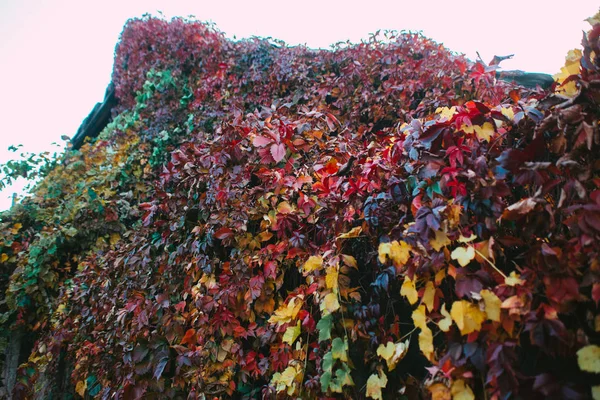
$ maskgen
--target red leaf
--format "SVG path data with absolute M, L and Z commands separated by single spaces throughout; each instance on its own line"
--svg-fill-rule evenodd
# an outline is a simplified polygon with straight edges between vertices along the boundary
M 187 343 L 192 344 L 194 344 L 195 340 L 195 333 L 196 333 L 195 329 L 188 329 L 182 339 L 180 344 L 183 345 Z
M 281 161 L 285 156 L 286 152 L 285 147 L 284 145 L 280 143 L 281 144 L 274 144 L 270 147 L 270 151 L 273 158 L 277 163 Z
M 592 298 L 596 303 L 597 306 L 600 301 L 600 283 L 594 283 L 592 290 Z
M 221 240 L 222 240 L 234 235 L 232 234 L 234 234 L 232 230 L 226 227 L 223 227 L 221 228 L 215 232 L 214 237 Z
M 273 140 L 269 138 L 262 136 L 257 135 L 257 136 L 254 137 L 253 142 L 254 146 L 261 147 L 263 147 L 273 142 Z
M 267 278 L 276 279 L 276 274 L 277 264 L 273 261 L 267 261 L 264 265 L 263 267 L 264 271 L 264 276 Z

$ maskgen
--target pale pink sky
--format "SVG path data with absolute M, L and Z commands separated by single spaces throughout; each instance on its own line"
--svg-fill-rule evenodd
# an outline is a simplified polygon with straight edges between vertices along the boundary
M 378 29 L 419 30 L 456 52 L 464 53 L 473 60 L 477 50 L 486 61 L 496 55 L 516 54 L 514 59 L 504 63 L 503 68 L 552 73 L 558 72 L 569 49 L 579 47 L 583 30 L 590 26 L 583 20 L 598 12 L 598 3 L 590 0 L 572 0 L 568 2 L 508 0 L 468 2 L 431 0 L 359 1 L 306 0 L 298 1 L 214 1 L 105 0 L 101 1 L 69 0 L 0 0 L 0 76 L 2 91 L 0 98 L 0 162 L 4 162 L 15 155 L 6 151 L 11 144 L 23 144 L 26 151 L 37 152 L 54 149 L 50 144 L 60 140 L 61 134 L 72 136 L 96 102 L 101 100 L 111 75 L 114 48 L 123 25 L 128 18 L 161 11 L 168 17 L 195 15 L 199 20 L 212 21 L 229 37 L 271 36 L 291 44 L 305 44 L 311 47 L 326 47 L 338 41 L 359 41 Z M 21 185 L 0 192 L 0 211 L 10 206 L 9 198 Z

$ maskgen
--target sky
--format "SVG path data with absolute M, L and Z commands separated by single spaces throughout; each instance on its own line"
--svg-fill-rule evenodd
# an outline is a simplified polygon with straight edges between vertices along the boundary
M 559 71 L 568 50 L 580 47 L 582 32 L 590 27 L 584 20 L 598 12 L 598 3 L 591 0 L 572 0 L 568 2 L 558 2 L 531 0 L 511 0 L 468 2 L 437 0 L 354 1 L 350 0 L 252 1 L 109 0 L 97 1 L 73 0 L 0 0 L 0 165 L 18 155 L 7 150 L 10 145 L 23 144 L 22 150 L 30 152 L 55 151 L 62 135 L 73 136 L 96 102 L 102 101 L 106 87 L 110 81 L 115 46 L 126 19 L 161 12 L 167 17 L 192 15 L 202 21 L 212 21 L 227 37 L 238 39 L 257 36 L 280 39 L 291 45 L 304 44 L 312 48 L 327 48 L 334 43 L 347 40 L 358 42 L 379 29 L 422 31 L 425 35 L 474 60 L 478 51 L 486 62 L 496 55 L 516 54 L 513 59 L 502 63 L 503 68 L 554 74 Z M 10 207 L 12 194 L 21 192 L 23 181 L 0 192 L 0 211 Z

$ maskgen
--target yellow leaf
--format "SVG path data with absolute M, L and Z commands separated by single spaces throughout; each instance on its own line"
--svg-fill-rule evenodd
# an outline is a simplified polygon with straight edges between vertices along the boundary
M 452 323 L 452 319 L 446 308 L 446 304 L 443 304 L 441 308 L 441 313 L 444 317 L 443 319 L 438 322 L 438 325 L 441 330 L 445 332 L 448 332 Z
M 453 117 L 452 116 L 456 113 L 456 108 L 457 107 L 453 106 L 449 108 L 447 107 L 438 107 L 435 111 L 435 113 L 440 115 L 440 119 L 449 120 Z
M 481 330 L 481 324 L 486 319 L 486 315 L 475 305 L 465 300 L 461 300 L 453 303 L 450 314 L 460 330 L 462 335 L 467 335 L 473 332 Z
M 480 294 L 484 301 L 485 305 L 485 311 L 489 320 L 500 322 L 500 314 L 502 301 L 492 292 L 488 290 L 481 290 Z
M 15 223 L 11 229 L 11 232 L 14 236 L 15 235 L 19 232 L 22 227 L 22 224 L 20 223 Z
M 512 107 L 502 107 L 501 109 L 501 113 L 506 117 L 512 121 L 513 119 L 514 121 L 514 109 L 513 111 Z
M 299 335 L 300 335 L 301 331 L 301 323 L 302 322 L 298 321 L 296 326 L 288 326 L 283 336 L 282 341 L 291 345 L 292 345 Z
M 458 261 L 461 266 L 463 267 L 467 266 L 470 262 L 475 256 L 475 252 L 473 247 L 459 247 L 454 250 L 451 254 L 451 258 Z
M 353 256 L 343 254 L 341 255 L 343 263 L 348 266 L 353 268 L 358 269 L 357 261 L 356 260 Z
M 422 300 L 422 304 L 426 306 L 428 311 L 430 312 L 433 310 L 434 304 L 435 294 L 436 290 L 433 284 L 433 282 L 429 281 L 426 285 Z
M 323 315 L 337 311 L 340 307 L 340 305 L 338 301 L 338 297 L 336 293 L 328 293 L 324 298 L 320 305 L 320 310 L 323 311 L 328 311 Z
M 362 227 L 358 226 L 358 227 L 353 228 L 348 232 L 341 234 L 336 237 L 336 239 L 346 239 L 358 237 L 362 232 Z
M 451 242 L 448 238 L 445 232 L 436 230 L 435 233 L 435 238 L 429 241 L 432 247 L 435 251 L 440 251 L 441 248 L 451 244 Z
M 472 234 L 468 237 L 466 237 L 462 235 L 461 234 L 458 240 L 458 242 L 463 243 L 468 243 L 476 239 L 478 237 L 474 234 Z
M 0 263 L 2 263 L 6 262 L 9 258 L 7 254 L 4 253 L 0 255 Z
M 423 354 L 429 361 L 433 361 L 433 355 L 434 351 L 433 342 L 433 337 L 431 329 L 426 325 L 423 327 L 421 327 L 421 331 L 419 334 L 419 345 L 420 349 Z
M 367 381 L 366 392 L 366 396 L 376 400 L 383 400 L 382 392 L 382 388 L 385 388 L 388 382 L 387 377 L 381 370 L 378 374 L 372 374 Z
M 421 305 L 415 309 L 412 314 L 412 317 L 415 327 L 423 328 L 421 327 L 426 326 L 426 309 L 424 305 Z
M 460 205 L 456 204 L 449 204 L 447 208 L 447 212 L 446 214 L 451 228 L 454 228 L 458 226 L 460 222 L 461 211 L 462 207 Z
M 112 232 L 109 237 L 109 241 L 111 245 L 115 245 L 120 239 L 121 237 L 118 233 Z
M 553 76 L 556 81 L 560 86 L 557 88 L 557 92 L 562 93 L 570 97 L 572 97 L 579 92 L 576 84 L 573 80 L 564 85 L 564 81 L 571 76 L 579 74 L 580 70 L 580 64 L 582 56 L 582 52 L 578 49 L 568 51 L 565 64 L 558 73 Z
M 421 304 L 418 308 L 413 311 L 412 317 L 415 327 L 421 328 L 421 332 L 419 334 L 419 347 L 422 353 L 431 361 L 433 356 L 434 351 L 433 344 L 433 337 L 432 332 L 428 326 L 427 327 L 425 306 Z
M 519 278 L 521 276 L 514 271 L 512 271 L 509 276 L 505 280 L 505 284 L 512 286 L 522 285 L 525 282 Z
M 411 280 L 409 276 L 406 276 L 401 288 L 400 294 L 408 299 L 408 300 L 411 305 L 415 304 L 418 300 L 418 294 L 415 287 L 415 282 Z
M 271 382 L 275 387 L 277 392 L 281 392 L 285 391 L 290 397 L 294 394 L 299 386 L 303 376 L 303 369 L 299 364 L 295 364 L 287 367 L 282 373 L 274 373 Z
M 386 345 L 380 344 L 377 350 L 377 355 L 385 360 L 389 371 L 394 370 L 397 364 L 407 353 L 409 344 L 409 339 L 405 342 L 401 342 L 397 343 L 389 342 Z
M 325 279 L 326 283 L 326 287 L 330 289 L 334 289 L 334 293 L 338 288 L 338 280 L 339 272 L 337 267 L 328 267 Z
M 85 397 L 85 392 L 87 388 L 87 380 L 83 380 L 85 381 L 78 381 L 75 389 L 78 394 L 82 397 Z
M 488 142 L 495 132 L 494 127 L 490 122 L 486 122 L 481 126 L 475 125 L 474 127 L 475 133 L 478 139 L 480 140 L 484 140 Z
M 459 379 L 454 381 L 451 388 L 451 392 L 453 400 L 474 400 L 475 397 L 471 388 L 461 379 Z
M 62 303 L 57 307 L 56 312 L 58 314 L 65 314 L 66 310 L 66 307 L 64 303 Z
M 323 262 L 323 258 L 320 256 L 311 256 L 305 263 L 303 266 L 303 270 L 305 274 L 316 270 L 320 270 L 322 268 Z
M 429 391 L 431 395 L 431 400 L 451 400 L 451 394 L 450 390 L 447 386 L 442 383 L 438 382 L 436 382 L 427 388 Z
M 600 385 L 598 386 L 593 386 L 591 392 L 592 390 L 592 396 L 593 400 L 600 400 Z
M 459 129 L 468 134 L 474 133 L 474 129 L 472 125 L 463 123 L 461 126 L 461 128 Z
M 303 300 L 298 297 L 293 297 L 288 303 L 288 304 L 278 308 L 270 318 L 268 323 L 277 323 L 279 326 L 290 322 L 295 319 L 303 304 Z
M 584 347 L 577 351 L 578 362 L 579 368 L 583 371 L 595 373 L 600 373 L 600 346 L 594 345 L 589 345 Z
M 393 264 L 398 267 L 403 265 L 407 262 L 410 257 L 409 251 L 413 248 L 410 245 L 403 241 L 400 242 L 396 241 L 385 243 L 380 243 L 378 251 L 379 255 L 379 260 L 382 264 L 386 262 L 387 258 L 391 259 Z

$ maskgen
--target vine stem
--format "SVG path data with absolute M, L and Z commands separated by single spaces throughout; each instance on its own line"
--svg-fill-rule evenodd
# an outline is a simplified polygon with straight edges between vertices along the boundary
M 398 341 L 402 341 L 404 339 L 409 336 L 418 329 L 418 327 L 414 327 L 411 331 L 407 333 L 400 338 L 399 337 Z
M 486 261 L 490 264 L 490 266 L 506 280 L 508 278 L 502 271 L 497 268 L 495 264 L 479 251 L 477 249 L 473 248 L 476 254 L 483 258 Z
M 307 331 L 306 342 L 306 351 L 302 375 L 302 381 L 304 384 L 304 380 L 306 376 L 307 362 L 308 362 L 309 342 L 310 332 Z M 299 395 L 301 396 L 305 385 L 303 384 L 302 384 Z M 310 309 L 310 313 L 312 316 L 312 311 L 313 307 L 311 303 Z

